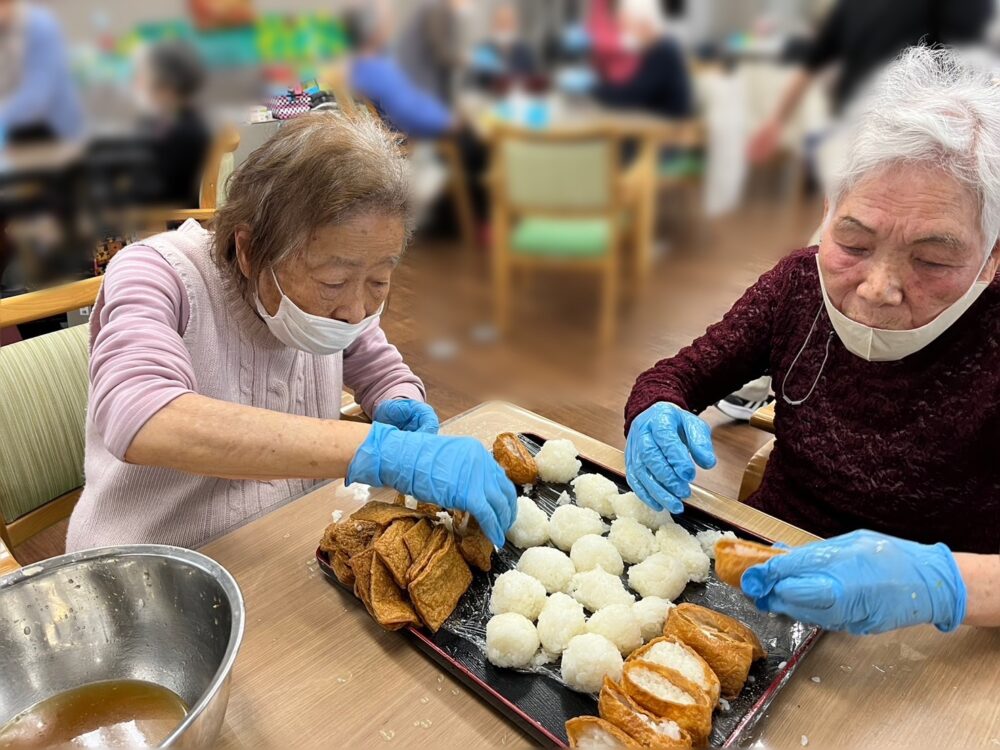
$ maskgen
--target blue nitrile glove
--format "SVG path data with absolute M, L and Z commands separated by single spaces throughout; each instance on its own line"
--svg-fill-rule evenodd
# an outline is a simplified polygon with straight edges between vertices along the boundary
M 419 432 L 404 432 L 385 424 L 374 422 L 369 434 L 352 459 L 346 477 L 346 484 L 359 482 L 371 485 L 391 487 L 402 493 L 447 509 L 471 512 L 495 546 L 503 547 L 506 532 L 516 516 L 516 491 L 502 469 L 483 445 L 473 438 L 432 435 Z
M 433 408 L 429 405 L 423 402 L 411 399 L 392 399 L 379 403 L 374 410 L 373 420 L 391 425 L 403 431 L 436 434 L 439 428 L 439 420 Z
M 656 510 L 667 510 L 675 514 L 684 512 L 682 500 L 691 494 L 690 483 L 696 476 L 695 463 L 708 470 L 716 465 L 710 427 L 703 420 L 671 403 L 659 402 L 640 413 L 633 421 L 628 434 L 625 453 L 627 482 L 641 500 Z
M 925 545 L 865 530 L 861 530 L 797 548 L 750 568 L 742 575 L 742 590 L 754 600 L 758 608 L 779 613 L 832 630 L 845 630 L 854 634 L 873 634 L 918 624 L 932 623 L 942 632 L 949 632 L 961 625 L 966 613 L 966 589 L 953 554 L 945 544 Z

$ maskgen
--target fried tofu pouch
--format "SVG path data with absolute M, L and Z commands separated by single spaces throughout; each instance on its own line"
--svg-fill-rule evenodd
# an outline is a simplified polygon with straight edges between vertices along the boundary
M 718 578 L 729 585 L 737 589 L 741 588 L 741 579 L 744 572 L 752 566 L 763 563 L 776 556 L 787 553 L 783 549 L 749 541 L 734 539 L 720 539 L 715 546 L 715 571 Z
M 565 725 L 571 748 L 582 750 L 642 750 L 643 746 L 618 728 L 604 720 L 593 716 L 581 716 L 568 720 Z
M 620 729 L 645 747 L 660 750 L 686 749 L 692 747 L 691 736 L 674 721 L 652 715 L 639 706 L 625 691 L 621 685 L 606 676 L 599 698 L 599 713 L 602 718 Z
M 629 659 L 624 665 L 622 682 L 625 692 L 641 707 L 653 715 L 672 720 L 688 734 L 694 747 L 700 747 L 706 745 L 711 732 L 713 707 L 707 694 L 697 685 L 675 670 L 657 664 Z
M 421 620 L 432 632 L 436 632 L 451 614 L 472 581 L 472 573 L 458 550 L 454 537 L 446 532 L 444 543 L 426 561 L 415 577 L 411 578 L 408 591 L 412 603 Z
M 683 603 L 673 608 L 668 615 L 663 634 L 675 636 L 700 655 L 709 665 L 719 678 L 722 696 L 728 699 L 737 697 L 744 686 L 752 661 L 765 657 L 766 653 L 756 635 L 741 622 L 710 609 L 689 603 Z
M 508 477 L 515 485 L 534 484 L 538 478 L 538 471 L 535 459 L 514 432 L 500 433 L 494 441 L 492 452 L 495 459 L 504 470 Z

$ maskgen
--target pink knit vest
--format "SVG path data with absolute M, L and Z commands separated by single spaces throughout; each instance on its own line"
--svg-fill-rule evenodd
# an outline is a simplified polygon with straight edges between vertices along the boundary
M 191 356 L 199 394 L 216 399 L 292 414 L 331 419 L 338 419 L 343 379 L 342 355 L 315 356 L 285 347 L 274 338 L 237 289 L 214 262 L 210 253 L 211 234 L 190 220 L 179 229 L 142 241 L 164 257 L 180 276 L 189 298 L 190 314 L 183 340 Z M 297 480 L 263 481 L 222 479 L 198 476 L 169 469 L 133 465 L 122 462 L 109 453 L 89 414 L 86 423 L 85 489 L 70 521 L 66 550 L 130 543 L 157 543 L 194 547 L 284 503 L 293 495 L 313 486 L 316 482 Z

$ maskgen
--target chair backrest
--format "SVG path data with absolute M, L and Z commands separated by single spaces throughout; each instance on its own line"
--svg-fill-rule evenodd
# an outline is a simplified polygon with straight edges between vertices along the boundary
M 619 158 L 618 142 L 610 133 L 601 130 L 557 131 L 534 131 L 504 128 L 498 131 L 494 142 L 493 161 L 494 176 L 507 206 L 514 212 L 548 212 L 564 214 L 592 214 L 612 211 L 617 199 L 615 184 L 617 178 Z
M 0 351 L 0 392 L 5 395 L 0 401 L 0 515 L 3 521 L 9 523 L 83 484 L 84 426 L 87 403 L 89 326 L 77 326 L 5 346 Z
M 210 149 L 203 172 L 199 197 L 199 208 L 206 209 L 214 209 L 219 207 L 224 200 L 226 188 L 226 182 L 234 167 L 234 153 L 239 146 L 240 138 L 238 131 L 232 127 L 227 127 L 220 132 L 215 139 Z
M 32 292 L 0 300 L 0 328 L 17 325 L 93 305 L 102 283 L 102 277 L 93 277 L 36 292 Z

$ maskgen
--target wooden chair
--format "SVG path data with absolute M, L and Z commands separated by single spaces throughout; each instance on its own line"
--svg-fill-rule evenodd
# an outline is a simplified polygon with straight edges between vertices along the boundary
M 0 347 L 0 402 L 0 576 L 19 567 L 11 549 L 70 515 L 81 493 L 83 484 L 84 432 L 88 384 L 89 326 L 81 325 Z M 100 288 L 101 276 L 49 289 L 0 300 L 0 329 L 93 305 Z M 347 390 L 342 394 L 341 415 L 344 420 L 365 422 L 369 420 Z
M 17 566 L 8 550 L 70 515 L 83 487 L 84 424 L 87 401 L 89 332 L 87 326 L 78 326 L 0 347 L 0 391 L 8 395 L 0 401 L 0 573 Z M 94 304 L 101 282 L 100 277 L 0 300 L 0 328 L 32 321 Z
M 597 274 L 601 278 L 599 339 L 608 343 L 615 333 L 619 286 L 619 266 L 623 235 L 623 210 L 620 167 L 620 144 L 614 132 L 606 128 L 536 131 L 503 126 L 496 130 L 492 146 L 491 173 L 493 249 L 493 279 L 496 328 L 504 333 L 509 325 L 512 272 L 519 269 L 552 268 L 562 270 L 582 270 Z
M 775 443 L 775 439 L 771 439 L 757 451 L 749 461 L 742 478 L 738 496 L 739 502 L 744 502 L 760 487 L 766 466 Z

